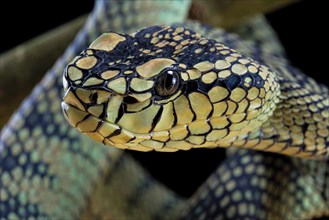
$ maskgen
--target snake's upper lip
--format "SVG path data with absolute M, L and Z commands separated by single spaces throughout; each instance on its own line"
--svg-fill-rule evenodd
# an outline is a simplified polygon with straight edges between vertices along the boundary
M 81 132 L 87 135 L 91 136 L 98 141 L 110 145 L 119 144 L 119 145 L 128 143 L 132 140 L 136 140 L 136 143 L 130 143 L 130 145 L 134 145 L 138 144 L 138 140 L 140 141 L 145 139 L 149 139 L 152 137 L 149 135 L 143 135 L 135 134 L 125 129 L 114 123 L 107 121 L 102 120 L 85 111 L 81 110 L 74 106 L 63 101 L 61 104 L 64 115 L 66 119 L 72 126 L 77 128 Z M 151 148 L 148 148 L 147 151 L 152 150 Z
M 69 86 L 65 93 L 63 99 L 64 103 L 69 104 L 79 109 L 79 110 L 86 111 L 85 107 L 83 106 L 76 96 L 72 91 L 72 88 L 70 87 Z M 62 106 L 63 108 L 63 105 Z

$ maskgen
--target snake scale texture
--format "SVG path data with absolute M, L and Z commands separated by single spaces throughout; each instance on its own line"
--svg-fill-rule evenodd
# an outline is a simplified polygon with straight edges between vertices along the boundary
M 0 219 L 220 219 L 308 219 L 329 215 L 329 107 L 328 87 L 319 84 L 292 66 L 286 58 L 283 50 L 274 33 L 262 17 L 253 18 L 235 30 L 240 36 L 194 22 L 185 20 L 190 5 L 188 1 L 96 1 L 94 9 L 83 27 L 65 53 L 47 73 L 1 132 L 0 149 L 1 166 L 0 189 Z M 183 198 L 152 177 L 144 168 L 123 150 L 118 148 L 146 151 L 152 150 L 169 152 L 203 147 L 207 148 L 224 147 L 228 155 L 190 198 Z

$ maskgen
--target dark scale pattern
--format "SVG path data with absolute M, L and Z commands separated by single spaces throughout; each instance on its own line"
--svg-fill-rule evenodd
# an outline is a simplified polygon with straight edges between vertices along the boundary
M 216 171 L 212 174 L 204 185 L 202 185 L 191 199 L 191 205 L 187 207 L 182 215 L 182 219 L 297 219 L 306 217 L 300 214 L 309 211 L 308 202 L 318 203 L 321 198 L 310 195 L 301 184 L 306 178 L 298 170 L 293 161 L 288 158 L 276 155 L 243 150 L 237 150 L 228 156 L 230 157 L 222 162 Z M 308 187 L 316 190 L 316 186 L 312 185 Z M 301 196 L 301 192 L 306 193 Z M 292 183 L 296 183 L 295 187 Z M 287 214 L 289 210 L 290 214 Z
M 92 51 L 92 56 L 97 58 L 97 63 L 91 68 L 87 70 L 82 70 L 83 74 L 82 81 L 84 82 L 91 77 L 101 78 L 102 73 L 107 70 L 118 70 L 121 72 L 114 79 L 125 76 L 123 72 L 127 70 L 131 70 L 135 72 L 137 67 L 157 58 L 165 58 L 174 59 L 179 64 L 185 64 L 187 69 L 192 69 L 194 65 L 206 60 L 213 63 L 217 60 L 223 60 L 231 54 L 226 55 L 222 55 L 217 49 L 212 52 L 209 50 L 216 47 L 216 41 L 210 40 L 205 44 L 199 44 L 207 38 L 203 38 L 191 30 L 187 29 L 191 34 L 186 35 L 182 35 L 181 39 L 177 41 L 170 39 L 174 37 L 172 34 L 175 28 L 179 28 L 182 26 L 174 25 L 168 30 L 161 26 L 155 26 L 144 29 L 140 31 L 133 37 L 126 35 L 122 35 L 125 39 L 125 41 L 121 42 L 112 50 L 107 52 L 107 51 L 89 49 L 81 54 L 81 58 L 89 57 L 88 52 L 86 51 Z M 156 51 L 160 48 L 156 44 L 151 43 L 153 38 L 150 37 L 146 38 L 145 35 L 154 36 L 165 36 L 167 33 L 170 37 L 165 41 L 167 42 L 166 46 L 162 47 L 161 46 L 162 52 L 150 55 L 141 52 L 149 49 L 152 53 Z M 218 80 L 218 83 L 224 82 L 229 90 L 232 90 L 237 87 L 240 86 L 242 81 L 241 76 L 233 74 L 229 78 L 220 80 Z M 195 41 L 195 44 L 184 47 L 181 52 L 174 54 L 176 51 L 175 46 L 171 46 L 169 42 L 174 42 L 178 44 L 186 40 Z M 254 76 L 255 85 L 259 88 L 263 86 L 264 81 L 259 75 Z M 203 93 L 207 93 L 211 87 L 210 86 L 204 87 L 199 88 L 204 88 Z M 203 52 L 199 54 L 193 53 L 197 49 L 202 49 Z M 90 88 L 99 89 L 104 89 L 104 87 L 93 86 Z M 132 74 L 127 78 L 136 77 L 136 74 Z M 201 84 L 200 79 L 196 79 L 197 84 Z M 118 61 L 120 62 L 110 65 L 109 63 Z M 129 65 L 123 64 L 127 61 L 130 61 Z M 233 65 L 238 62 L 232 62 Z
M 242 80 L 241 79 L 240 77 L 235 75 L 231 75 L 225 82 L 226 87 L 230 90 L 232 90 L 240 85 Z
M 78 180 L 83 182 L 83 179 L 88 178 L 84 175 L 72 176 L 72 169 L 65 167 L 72 163 L 75 158 L 82 157 L 85 164 L 95 164 L 100 158 L 94 158 L 90 151 L 83 151 L 83 146 L 81 146 L 79 137 L 75 135 L 65 123 L 60 111 L 56 114 L 51 114 L 47 109 L 59 109 L 59 101 L 51 102 L 56 97 L 60 97 L 62 92 L 59 86 L 58 90 L 52 89 L 46 97 L 42 91 L 36 90 L 40 95 L 35 96 L 25 102 L 30 104 L 30 112 L 34 113 L 25 121 L 18 125 L 14 124 L 6 128 L 9 135 L 16 140 L 15 144 L 10 147 L 6 145 L 1 154 L 1 160 L 2 164 L 1 169 L 3 173 L 0 183 L 2 190 L 7 189 L 9 191 L 2 191 L 1 215 L 11 218 L 25 218 L 29 216 L 34 216 L 40 218 L 47 217 L 51 212 L 51 216 L 59 216 L 66 213 L 60 213 L 60 205 L 58 210 L 45 209 L 44 205 L 57 199 L 60 201 L 64 198 L 76 204 L 79 204 L 80 196 L 73 192 L 61 189 L 61 184 L 65 185 L 70 182 L 78 187 L 85 187 L 84 184 L 79 184 Z M 17 134 L 13 133 L 17 126 L 23 127 Z M 35 105 L 31 104 L 36 100 L 41 101 L 41 105 Z M 20 117 L 27 113 L 20 111 L 16 117 Z M 62 155 L 59 153 L 63 150 L 70 154 Z M 24 139 L 30 136 L 34 138 L 25 142 Z M 53 198 L 46 198 L 54 193 Z M 63 203 L 64 209 L 69 204 Z M 36 203 L 43 202 L 41 206 Z M 61 172 L 62 176 L 55 173 Z M 42 192 L 47 189 L 47 193 Z M 76 166 L 80 166 L 78 162 Z M 26 129 L 36 127 L 33 129 Z
M 281 156 L 241 150 L 232 155 L 220 166 L 219 171 L 210 178 L 195 196 L 191 198 L 191 202 L 183 214 L 188 219 L 212 219 L 216 217 L 224 219 L 254 218 L 259 219 L 273 218 L 278 219 L 285 217 L 287 212 L 291 218 L 297 218 L 304 217 L 300 212 L 312 216 L 315 209 L 323 210 L 326 204 L 321 196 L 326 188 L 324 183 L 328 177 L 325 171 L 318 180 L 308 174 L 304 176 L 300 168 L 294 164 L 294 160 Z M 217 99 L 206 94 L 217 86 L 224 88 L 223 92 L 227 92 L 233 101 L 234 89 L 241 88 L 245 90 L 253 86 L 257 92 L 272 83 L 280 83 L 282 95 L 281 100 L 283 107 L 291 109 L 292 106 L 286 104 L 282 100 L 288 103 L 293 100 L 284 94 L 292 95 L 292 88 L 297 90 L 302 83 L 298 80 L 295 87 L 289 88 L 285 83 L 294 82 L 295 78 L 285 74 L 286 69 L 291 69 L 286 62 L 270 65 L 277 73 L 278 78 L 266 81 L 261 74 L 252 74 L 257 68 L 262 69 L 257 63 L 245 73 L 240 69 L 231 69 L 233 73 L 229 75 L 222 73 L 222 77 L 204 80 L 201 76 L 210 73 L 214 68 L 203 62 L 214 63 L 218 60 L 228 60 L 232 66 L 251 62 L 247 58 L 241 57 L 237 59 L 230 55 L 234 54 L 234 50 L 220 54 L 216 48 L 211 53 L 203 50 L 210 50 L 216 43 L 211 40 L 200 46 L 203 39 L 199 36 L 194 38 L 190 35 L 183 35 L 182 39 L 176 40 L 180 43 L 187 39 L 196 41 L 185 48 L 181 47 L 176 55 L 171 44 L 174 40 L 166 45 L 158 45 L 164 50 L 152 56 L 148 54 L 158 50 L 154 44 L 161 42 L 158 38 L 173 32 L 165 28 L 161 29 L 157 26 L 145 29 L 135 35 L 138 40 L 135 49 L 126 54 L 134 54 L 129 67 L 132 72 L 129 76 L 125 76 L 126 67 L 121 64 L 129 58 L 113 63 L 113 68 L 121 72 L 109 80 L 115 80 L 123 76 L 130 85 L 133 78 L 143 76 L 144 72 L 136 69 L 156 58 L 172 58 L 177 62 L 170 67 L 182 72 L 193 69 L 201 70 L 201 75 L 196 77 L 197 73 L 189 73 L 188 79 L 181 83 L 182 96 L 188 97 L 188 108 L 193 108 L 194 101 L 190 96 L 197 94 L 200 98 L 202 93 L 208 96 L 203 103 L 207 104 L 209 98 Z M 250 137 L 260 137 L 259 144 L 264 139 L 279 140 L 282 136 L 273 132 L 263 133 L 256 131 L 258 136 L 251 133 Z M 196 137 L 201 137 L 208 134 L 213 128 L 211 123 L 206 123 L 210 130 L 197 134 L 190 126 L 186 130 L 185 138 Z M 151 131 L 161 119 L 166 102 L 164 102 L 154 116 L 150 126 Z M 106 55 L 107 62 L 114 62 L 117 49 L 115 48 Z M 195 121 L 200 113 L 195 109 L 193 109 L 191 121 Z M 172 126 L 176 125 L 179 118 L 175 116 L 179 110 L 175 108 Z M 119 123 L 126 112 L 121 111 L 115 123 Z M 225 112 L 235 111 L 233 102 L 230 107 L 226 107 Z M 135 90 L 130 90 L 128 85 L 125 90 L 125 94 L 134 94 Z M 176 139 L 175 132 L 168 131 L 169 138 Z M 265 57 L 260 58 L 260 63 L 270 62 Z M 206 119 L 212 115 L 214 109 L 209 109 Z M 121 131 L 107 136 L 112 137 L 122 134 Z M 232 119 L 224 129 L 234 124 Z M 320 181 L 316 184 L 321 188 L 313 187 L 314 181 Z M 117 43 L 117 48 L 121 48 L 124 43 Z M 157 141 L 168 145 L 168 140 Z M 204 139 L 198 142 L 200 146 L 205 143 Z M 125 36 L 128 42 L 132 42 L 132 38 Z M 260 56 L 256 48 L 254 57 Z M 153 80 L 156 76 L 144 76 Z M 287 144 L 283 150 L 287 150 L 291 146 Z M 248 135 L 243 143 L 248 144 Z M 235 41 L 224 41 L 234 45 Z M 89 69 L 99 68 L 97 64 Z M 266 150 L 275 145 L 273 143 L 266 148 Z M 298 93 L 299 98 L 307 97 Z M 182 27 L 174 25 L 173 29 Z M 308 83 L 312 80 L 304 78 Z M 292 144 L 289 139 L 285 143 Z M 188 144 L 194 144 L 189 139 Z M 237 142 L 234 144 L 244 146 Z M 145 38 L 140 38 L 140 33 Z M 306 96 L 316 95 L 311 93 Z M 96 74 L 102 75 L 102 71 Z M 322 164 L 322 168 L 328 166 Z M 87 76 L 93 78 L 92 74 Z M 190 34 L 194 32 L 188 30 Z
M 41 83 L 43 89 L 35 90 L 1 135 L 0 156 L 6 165 L 1 164 L 1 217 L 10 219 L 34 217 L 46 217 L 60 219 L 69 219 L 94 215 L 92 219 L 109 216 L 118 219 L 132 216 L 139 219 L 157 216 L 161 217 L 174 209 L 177 213 L 200 219 L 215 217 L 228 219 L 249 217 L 258 219 L 277 218 L 301 218 L 327 214 L 328 163 L 303 161 L 299 159 L 231 148 L 227 159 L 192 198 L 186 201 L 185 213 L 180 211 L 183 200 L 153 180 L 139 166 L 126 156 L 120 157 L 121 151 L 101 146 L 79 134 L 65 123 L 60 107 L 62 88 L 60 79 L 62 70 L 69 60 L 101 32 L 102 19 L 91 20 L 74 44 Z M 241 68 L 228 77 L 223 72 L 220 79 L 203 79 L 198 76 L 194 80 L 189 79 L 193 74 L 188 75 L 184 97 L 188 96 L 188 107 L 184 109 L 174 108 L 174 113 L 191 111 L 193 121 L 200 116 L 208 118 L 214 110 L 206 107 L 210 98 L 219 97 L 204 94 L 212 88 L 205 84 L 218 83 L 226 89 L 231 101 L 231 107 L 226 107 L 227 111 L 235 111 L 239 98 L 232 95 L 237 89 L 254 85 L 256 91 L 272 81 L 266 82 L 256 76 L 247 81 L 248 75 L 235 77 L 243 72 Z M 153 59 L 167 57 L 168 53 L 172 55 L 173 50 L 172 46 L 164 46 L 164 51 L 150 56 L 155 47 L 143 40 L 152 50 L 134 50 L 133 56 L 138 55 L 136 59 L 126 59 L 125 54 L 118 51 L 109 58 L 106 54 L 100 53 L 95 62 L 91 59 L 75 65 L 82 67 L 96 67 L 91 70 L 78 70 L 72 77 L 78 77 L 75 81 L 76 85 L 89 82 L 86 78 L 79 82 L 80 74 L 84 77 L 93 75 L 98 80 L 103 80 L 100 76 L 108 67 L 103 59 L 116 60 L 113 66 L 121 72 L 112 79 L 118 79 L 125 74 L 138 77 L 138 73 L 122 73 L 130 66 L 139 67 Z M 294 80 L 285 70 L 290 69 L 286 62 L 278 60 L 272 64 L 273 68 L 282 65 L 278 74 L 283 93 L 280 99 L 287 102 L 279 106 L 284 110 L 276 115 L 293 116 L 297 115 L 292 104 L 297 97 L 302 97 L 299 102 L 310 99 L 306 106 L 312 110 L 315 121 L 320 118 L 319 111 L 325 109 L 326 103 L 318 100 L 325 100 L 326 96 L 314 99 L 316 92 L 301 96 L 302 91 L 294 83 L 308 87 L 319 87 L 311 80 L 305 77 L 305 84 L 301 83 L 305 76 L 296 74 L 299 81 Z M 98 1 L 96 10 L 112 11 L 113 20 L 108 17 L 114 29 L 131 28 L 139 18 L 129 14 L 136 19 L 125 22 L 120 19 L 124 12 L 139 12 L 136 8 L 130 6 L 130 1 L 116 2 L 111 8 L 106 1 Z M 187 47 L 175 56 L 173 60 L 186 59 L 185 66 L 180 69 L 192 68 L 205 58 L 212 63 L 219 58 L 208 52 L 201 52 L 206 48 L 210 50 L 212 39 L 202 50 L 199 41 L 189 44 L 193 50 Z M 204 35 L 216 36 L 228 45 L 243 46 L 258 46 L 251 43 L 245 42 L 236 37 L 197 24 L 193 27 Z M 209 134 L 211 127 L 208 121 L 197 128 L 190 126 L 186 130 L 186 136 L 201 137 L 205 141 L 198 128 L 206 130 L 204 134 Z M 265 125 L 260 133 L 252 133 L 250 137 L 263 137 L 258 141 L 267 143 L 273 136 Z M 109 90 L 115 89 L 124 94 L 130 85 L 138 88 L 139 83 L 130 82 L 123 92 L 121 87 L 110 86 Z M 206 112 L 198 111 L 195 99 L 204 100 Z M 262 50 L 249 48 L 251 57 L 262 57 Z M 126 42 L 116 44 L 120 50 L 131 50 L 132 46 Z M 198 66 L 204 74 L 209 74 L 208 64 L 204 63 Z M 168 132 L 170 138 L 177 139 L 183 132 Z M 107 137 L 114 137 L 123 134 L 118 128 Z M 88 86 L 95 89 L 103 88 L 107 82 L 101 82 L 102 87 L 93 85 L 95 79 Z M 121 106 L 116 120 L 125 118 Z M 111 185 L 104 184 L 100 176 L 107 171 L 106 182 Z M 155 113 L 155 119 L 166 110 L 161 108 Z M 318 130 L 318 136 L 324 136 L 326 129 Z M 292 91 L 288 92 L 286 83 L 291 82 Z M 94 103 L 102 94 L 98 93 L 92 98 Z M 232 55 L 229 62 L 234 65 L 236 61 Z M 261 61 L 269 64 L 265 54 Z M 183 148 L 185 143 L 180 141 L 177 145 Z M 180 119 L 174 116 L 173 125 Z M 77 122 L 81 128 L 84 120 Z M 201 141 L 189 139 L 189 143 Z M 290 146 L 285 146 L 284 150 L 291 150 Z M 320 111 L 322 116 L 326 116 L 325 111 Z M 293 127 L 288 126 L 291 132 L 295 131 Z M 317 138 L 320 146 L 323 139 Z M 327 92 L 325 88 L 315 90 Z M 248 144 L 248 137 L 242 142 Z M 86 206 L 88 213 L 82 213 Z M 324 125 L 317 121 L 319 128 Z M 309 119 L 309 124 L 317 124 Z M 128 200 L 130 207 L 124 206 Z M 238 139 L 234 144 L 241 145 Z M 222 132 L 228 132 L 225 126 Z M 126 64 L 127 60 L 134 64 Z M 92 119 L 89 115 L 85 120 Z M 102 124 L 98 123 L 95 130 Z M 230 117 L 230 123 L 235 120 Z M 122 164 L 122 158 L 127 161 Z M 152 128 L 155 122 L 151 121 Z M 297 122 L 298 118 L 291 120 Z M 324 146 L 329 146 L 325 141 Z
M 72 219 L 80 217 L 90 201 L 94 191 L 105 171 L 113 170 L 116 159 L 121 154 L 117 150 L 106 148 L 80 135 L 65 122 L 60 106 L 61 98 L 63 94 L 62 77 L 64 66 L 78 53 L 105 30 L 131 31 L 132 27 L 137 28 L 142 26 L 140 18 L 129 23 L 127 18 L 119 21 L 110 17 L 116 18 L 124 13 L 126 6 L 132 4 L 118 1 L 109 2 L 97 1 L 94 11 L 85 26 L 64 54 L 47 74 L 34 91 L 25 101 L 1 133 L 0 146 L 0 159 L 1 163 L 0 170 L 0 203 L 1 219 Z M 144 173 L 142 169 L 133 175 L 129 175 L 131 182 Z M 146 5 L 143 2 L 143 7 L 159 8 L 158 3 Z M 166 194 L 171 202 L 177 203 L 173 195 Z M 136 9 L 142 7 L 141 3 L 136 2 Z M 150 177 L 144 180 L 150 183 Z M 151 185 L 158 187 L 157 182 Z M 167 191 L 161 187 L 160 191 Z M 108 16 L 108 20 L 103 18 Z M 115 216 L 112 211 L 111 216 Z
M 99 163 L 100 158 L 89 150 L 84 150 L 79 137 L 65 122 L 60 110 L 60 100 L 63 92 L 62 87 L 62 77 L 53 78 L 58 70 L 61 72 L 66 61 L 72 58 L 73 54 L 87 45 L 88 38 L 85 37 L 86 32 L 82 32 L 81 38 L 82 42 L 78 41 L 68 49 L 68 53 L 55 65 L 53 70 L 48 72 L 47 78 L 43 80 L 43 84 L 38 86 L 30 97 L 23 103 L 23 108 L 16 113 L 12 121 L 3 131 L 0 144 L 1 173 L 2 173 L 0 180 L 1 196 L 0 211 L 1 209 L 1 219 L 26 219 L 31 217 L 38 218 L 60 218 L 60 216 L 77 216 L 78 212 L 70 207 L 70 204 L 76 204 L 79 210 L 84 203 L 88 186 L 87 181 L 83 181 L 89 179 L 93 185 L 101 171 L 98 166 L 87 168 L 86 166 L 83 175 L 76 175 L 71 167 L 75 163 L 77 168 L 81 170 L 81 162 L 87 164 L 94 164 Z M 87 140 L 85 148 L 92 143 Z M 74 163 L 80 158 L 80 162 Z M 72 184 L 71 188 L 67 187 Z M 89 177 L 85 176 L 89 173 Z
M 198 145 L 208 146 L 219 145 L 215 142 L 225 138 L 229 139 L 231 127 L 235 131 L 242 130 L 239 119 L 230 119 L 230 127 L 218 131 L 215 121 L 206 125 L 209 129 L 199 129 L 189 124 L 193 122 L 198 123 L 203 120 L 226 115 L 235 118 L 235 113 L 242 114 L 243 110 L 238 110 L 239 105 L 244 105 L 245 112 L 257 109 L 265 115 L 270 115 L 273 110 L 274 106 L 267 107 L 269 100 L 277 102 L 278 84 L 273 78 L 273 74 L 267 68 L 214 40 L 205 38 L 190 29 L 175 26 L 151 26 L 131 35 L 119 34 L 113 32 L 105 33 L 86 49 L 80 56 L 76 57 L 66 69 L 64 75 L 66 93 L 64 97 L 64 109 L 66 117 L 70 121 L 74 111 L 82 111 L 84 116 L 70 123 L 89 136 L 94 136 L 100 142 L 118 146 L 115 139 L 122 135 L 133 144 L 140 139 L 137 134 L 170 130 L 170 138 L 176 141 L 181 141 L 185 150 Z M 168 84 L 158 85 L 164 73 L 176 72 L 178 76 L 173 85 L 174 90 L 169 95 L 158 93 L 167 89 L 162 86 L 172 86 Z M 176 149 L 174 144 L 167 140 L 158 140 L 155 132 L 152 137 L 155 141 L 146 142 L 139 147 L 147 149 L 149 145 L 156 145 L 162 149 Z M 189 125 L 185 129 L 186 135 L 179 138 L 174 136 L 179 134 L 173 129 L 184 124 Z M 121 133 L 114 133 L 106 128 L 108 122 L 118 124 Z M 183 121 L 184 116 L 178 116 L 186 107 L 190 112 L 190 116 Z M 133 101 L 132 96 L 137 103 L 118 103 L 120 99 Z M 97 126 L 85 126 L 92 120 L 97 120 Z M 104 107 L 90 105 L 91 99 L 98 104 L 102 104 Z M 218 108 L 218 104 L 227 105 L 225 112 L 221 112 L 224 106 Z M 203 136 L 204 140 L 196 139 L 190 135 Z M 248 103 L 238 104 L 248 96 Z M 252 115 L 246 122 L 257 120 Z M 104 41 L 111 42 L 108 46 L 102 46 Z M 168 122 L 164 122 L 169 115 L 173 115 Z M 145 116 L 147 121 L 138 123 Z M 125 58 L 121 55 L 125 49 Z M 241 134 L 248 132 L 246 128 Z M 129 123 L 137 119 L 136 123 Z M 201 108 L 198 103 L 205 106 Z M 150 106 L 147 101 L 151 102 Z

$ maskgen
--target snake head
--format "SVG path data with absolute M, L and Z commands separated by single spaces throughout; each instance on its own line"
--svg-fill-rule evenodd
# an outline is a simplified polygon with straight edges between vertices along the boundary
M 164 151 L 175 151 L 179 149 L 187 150 L 193 147 L 213 147 L 227 143 L 242 137 L 253 129 L 257 128 L 272 114 L 279 91 L 277 83 L 269 69 L 214 40 L 205 38 L 191 30 L 178 26 L 151 26 L 130 35 L 111 32 L 103 34 L 69 64 L 64 71 L 63 83 L 65 91 L 62 107 L 66 118 L 72 126 L 76 127 L 83 133 L 102 143 L 120 148 L 147 151 L 151 150 Z

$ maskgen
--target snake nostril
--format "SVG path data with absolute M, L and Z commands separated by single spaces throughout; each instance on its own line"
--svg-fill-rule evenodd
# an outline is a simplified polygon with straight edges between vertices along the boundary
M 127 104 L 134 104 L 138 102 L 139 101 L 135 98 L 130 96 L 126 96 L 125 98 L 124 96 L 123 102 Z

